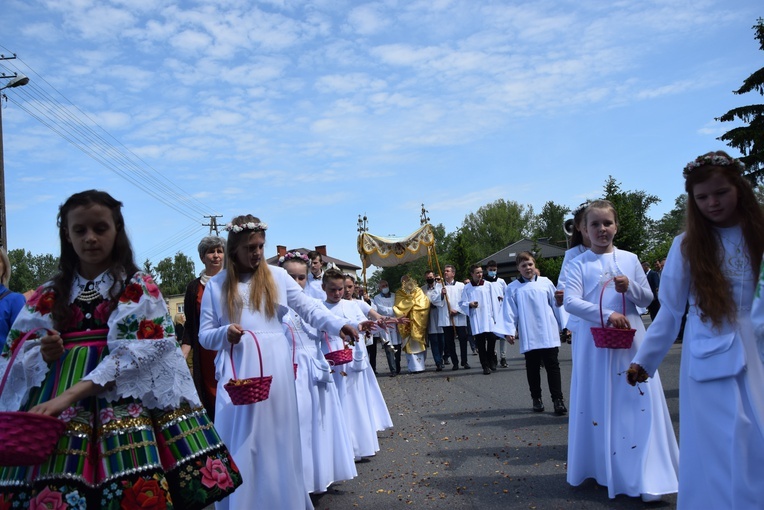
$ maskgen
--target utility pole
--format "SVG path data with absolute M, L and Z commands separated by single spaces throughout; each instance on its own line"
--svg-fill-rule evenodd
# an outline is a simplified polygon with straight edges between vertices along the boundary
M 8 250 L 7 239 L 6 200 L 6 192 L 4 172 L 4 156 L 2 124 L 2 103 L 3 99 L 7 99 L 5 94 L 0 93 L 0 244 L 4 249 Z M 12 76 L 4 73 L 0 73 L 0 79 L 11 79 L 5 85 L 0 87 L 0 91 L 8 88 L 12 88 L 25 85 L 29 82 L 29 78 L 14 72 Z M 15 53 L 11 57 L 0 54 L 0 61 L 16 59 Z
M 209 226 L 210 230 L 209 235 L 212 235 L 213 229 L 214 231 L 216 236 L 219 236 L 219 227 L 217 223 L 216 219 L 222 217 L 222 215 L 216 215 L 206 216 L 207 215 L 203 216 L 206 218 L 210 218 L 210 223 L 208 224 L 203 224 L 203 226 Z

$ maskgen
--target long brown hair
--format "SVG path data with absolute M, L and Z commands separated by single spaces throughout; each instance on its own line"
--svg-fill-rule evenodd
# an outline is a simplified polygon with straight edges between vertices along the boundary
M 731 292 L 731 284 L 720 270 L 723 254 L 721 242 L 712 222 L 704 217 L 695 202 L 693 191 L 695 186 L 718 174 L 725 178 L 737 191 L 737 203 L 736 210 L 743 237 L 747 247 L 752 271 L 756 273 L 761 263 L 764 246 L 764 215 L 749 182 L 742 174 L 742 165 L 733 163 L 728 165 L 715 165 L 711 163 L 705 163 L 687 171 L 685 189 L 687 193 L 686 234 L 681 246 L 683 255 L 689 263 L 691 281 L 700 311 L 702 320 L 708 317 L 717 328 L 725 320 L 734 321 L 737 310 Z M 732 160 L 724 151 L 716 151 L 702 156 L 695 161 L 712 161 L 711 157 L 704 160 L 705 156 L 719 156 Z
M 124 220 L 121 209 L 123 204 L 104 191 L 95 190 L 91 189 L 72 195 L 60 206 L 57 221 L 61 249 L 57 274 L 52 278 L 52 287 L 56 294 L 56 298 L 51 313 L 55 328 L 62 329 L 67 324 L 72 313 L 69 303 L 69 296 L 76 271 L 79 265 L 79 259 L 71 242 L 67 239 L 68 219 L 69 212 L 77 207 L 85 207 L 93 205 L 100 205 L 110 209 L 116 230 L 115 240 L 110 255 L 111 266 L 108 270 L 114 282 L 109 291 L 110 297 L 110 313 L 116 306 L 117 299 L 124 286 L 123 277 L 129 278 L 139 270 L 134 261 L 132 246 L 124 228 Z
M 265 230 L 253 230 L 245 228 L 239 232 L 230 231 L 228 236 L 226 250 L 227 266 L 225 279 L 222 286 L 223 293 L 225 297 L 225 304 L 230 322 L 238 322 L 241 318 L 243 302 L 238 290 L 238 284 L 241 272 L 236 261 L 238 247 L 249 239 L 250 235 L 256 232 L 261 232 L 265 238 Z M 278 292 L 275 281 L 267 264 L 263 258 L 254 270 L 250 281 L 248 298 L 254 310 L 259 312 L 263 311 L 268 318 L 274 318 L 278 304 Z M 259 219 L 251 215 L 242 215 L 232 219 L 231 224 L 236 225 L 243 225 L 247 223 L 261 223 Z

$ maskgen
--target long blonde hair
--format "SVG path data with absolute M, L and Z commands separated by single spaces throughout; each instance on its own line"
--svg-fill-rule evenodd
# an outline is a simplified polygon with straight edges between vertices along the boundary
M 238 284 L 241 272 L 236 261 L 238 247 L 249 239 L 250 235 L 260 231 L 265 238 L 265 230 L 254 231 L 246 228 L 238 232 L 230 231 L 228 236 L 226 250 L 227 266 L 225 279 L 222 286 L 225 299 L 224 304 L 231 322 L 237 322 L 241 319 L 241 315 L 244 303 L 238 291 Z M 274 318 L 278 304 L 278 291 L 275 281 L 267 264 L 263 258 L 254 270 L 250 282 L 248 299 L 255 311 L 264 313 L 268 318 Z M 231 222 L 234 226 L 249 223 L 261 224 L 259 219 L 251 215 L 236 216 Z

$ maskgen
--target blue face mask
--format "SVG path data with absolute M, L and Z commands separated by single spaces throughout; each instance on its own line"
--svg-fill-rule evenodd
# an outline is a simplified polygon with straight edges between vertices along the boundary
M 491 270 L 487 272 L 487 273 L 489 277 L 493 278 L 497 276 L 497 271 L 495 271 Z
M 383 295 L 385 295 L 389 294 L 389 288 L 382 288 L 380 290 Z

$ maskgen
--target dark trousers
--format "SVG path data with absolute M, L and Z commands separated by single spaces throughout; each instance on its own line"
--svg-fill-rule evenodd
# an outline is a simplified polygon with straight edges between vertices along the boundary
M 496 368 L 495 364 L 495 349 L 496 337 L 493 333 L 485 332 L 486 333 L 473 334 L 481 365 L 484 368 Z
M 397 345 L 393 345 L 394 353 L 387 349 L 385 349 L 388 364 L 391 374 L 399 374 L 401 370 L 401 344 Z
M 444 335 L 441 331 L 441 333 L 429 333 L 428 338 L 432 351 L 434 360 L 436 364 L 436 366 L 441 367 L 443 364 L 443 357 L 445 345 L 445 340 Z
M 459 359 L 456 352 L 455 343 L 456 336 L 459 339 L 460 349 L 462 360 L 462 366 L 468 364 L 467 355 L 467 350 L 468 336 L 466 326 L 448 326 L 443 328 L 445 343 L 446 357 L 450 357 L 454 366 L 459 366 Z
M 547 374 L 547 380 L 552 400 L 563 399 L 561 384 L 561 377 L 558 357 L 559 347 L 554 348 L 536 349 L 525 352 L 527 378 L 532 398 L 541 398 L 542 393 L 541 384 L 541 377 L 540 373 L 542 360 Z
M 372 343 L 372 344 L 366 346 L 367 352 L 369 358 L 369 362 L 375 374 L 377 373 L 376 365 L 377 351 L 377 337 L 374 337 Z M 363 336 L 360 340 L 362 341 Z

